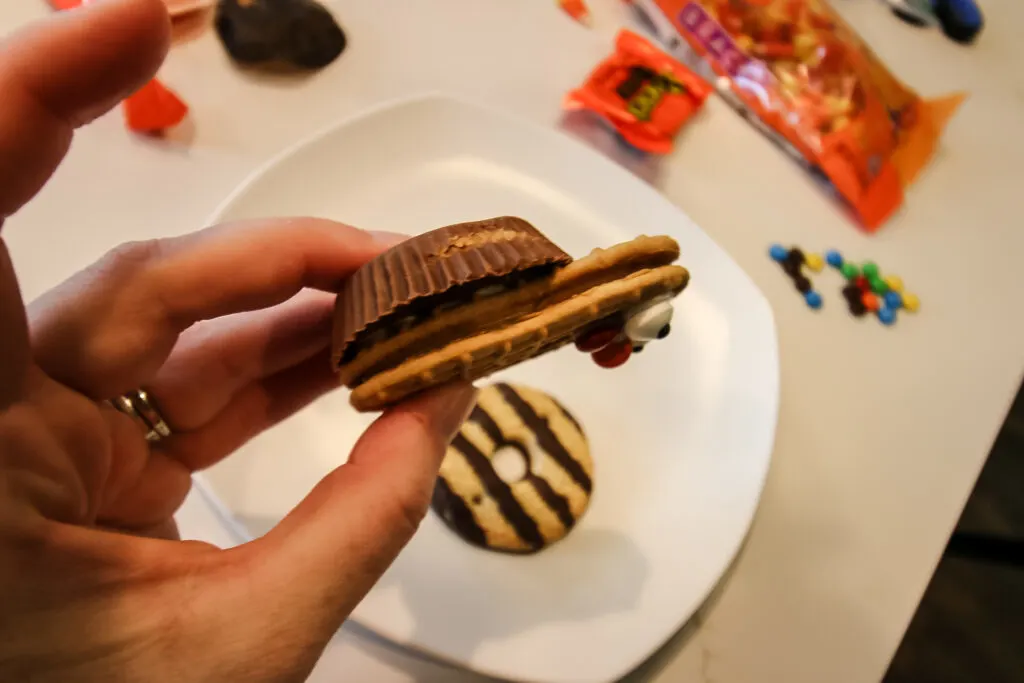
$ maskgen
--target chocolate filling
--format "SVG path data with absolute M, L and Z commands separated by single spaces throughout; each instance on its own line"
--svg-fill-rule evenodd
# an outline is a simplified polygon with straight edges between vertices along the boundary
M 368 326 L 346 348 L 338 365 L 343 365 L 353 360 L 362 351 L 401 332 L 405 331 L 426 320 L 435 313 L 453 309 L 475 300 L 499 295 L 533 281 L 549 276 L 557 265 L 548 263 L 501 276 L 488 277 L 451 288 L 441 293 L 416 299 L 406 305 L 397 308 L 390 314 Z M 435 349 L 458 337 L 458 333 L 432 339 Z M 353 386 L 358 386 L 376 371 L 375 367 L 353 382 Z

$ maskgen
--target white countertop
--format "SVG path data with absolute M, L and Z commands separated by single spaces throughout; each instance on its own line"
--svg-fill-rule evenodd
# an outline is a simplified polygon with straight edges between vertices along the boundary
M 875 237 L 862 234 L 850 224 L 800 170 L 722 103 L 713 99 L 679 138 L 676 152 L 664 161 L 656 183 L 746 269 L 771 300 L 780 330 L 782 402 L 774 460 L 758 515 L 744 551 L 706 610 L 629 680 L 753 683 L 848 683 L 879 680 L 893 656 L 996 435 L 1024 370 L 1023 288 L 1018 263 L 1024 255 L 1024 233 L 1015 217 L 1024 178 L 1024 44 L 1019 40 L 1024 4 L 1005 0 L 984 2 L 988 25 L 976 47 L 960 47 L 936 32 L 913 29 L 896 20 L 876 0 L 835 0 L 835 4 L 897 73 L 926 95 L 965 89 L 972 95 L 946 132 L 939 155 L 909 194 L 905 209 Z M 211 30 L 174 48 L 160 76 L 191 104 L 193 125 L 163 143 L 133 138 L 113 113 L 81 132 L 54 181 L 4 228 L 26 296 L 32 297 L 123 241 L 192 231 L 261 162 L 307 134 L 371 104 L 420 91 L 445 91 L 488 102 L 552 126 L 559 120 L 561 99 L 609 49 L 616 22 L 628 16 L 618 0 L 589 0 L 597 19 L 595 31 L 573 24 L 550 1 L 438 0 L 428 3 L 333 0 L 329 3 L 350 35 L 347 53 L 325 71 L 304 79 L 258 77 L 233 70 Z M 811 313 L 766 251 L 776 241 L 817 252 L 833 246 L 855 260 L 875 259 L 885 271 L 898 273 L 922 301 L 922 311 L 886 329 L 873 320 L 854 321 L 844 309 L 834 274 L 821 275 L 827 307 Z M 354 626 L 347 626 L 314 673 L 313 681 L 473 681 L 479 678 L 399 651 Z M 228 539 L 200 498 L 193 495 L 179 514 L 184 535 L 227 543 Z M 47 14 L 44 1 L 0 3 L 0 30 Z

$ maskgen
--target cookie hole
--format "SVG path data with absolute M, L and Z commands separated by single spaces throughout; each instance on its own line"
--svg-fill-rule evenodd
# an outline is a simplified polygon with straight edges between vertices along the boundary
M 482 495 L 478 494 L 477 494 L 472 497 L 472 504 L 475 505 L 479 505 L 482 503 L 483 499 Z
M 500 479 L 509 484 L 515 483 L 523 479 L 528 471 L 528 465 L 526 453 L 521 448 L 514 445 L 508 445 L 498 448 L 492 459 L 492 466 Z

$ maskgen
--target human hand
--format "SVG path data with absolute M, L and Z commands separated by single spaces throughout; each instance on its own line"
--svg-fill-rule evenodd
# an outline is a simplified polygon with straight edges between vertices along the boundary
M 424 515 L 444 448 L 474 402 L 470 385 L 450 385 L 385 412 L 360 439 L 347 463 L 328 475 L 277 527 L 255 541 L 227 550 L 177 539 L 172 516 L 189 490 L 192 472 L 217 462 L 246 441 L 338 385 L 327 362 L 333 295 L 339 281 L 386 246 L 367 232 L 321 220 L 295 219 L 219 226 L 192 235 L 126 245 L 25 309 L 6 246 L 0 247 L 0 681 L 284 682 L 305 679 L 328 640 L 413 534 Z M 161 0 L 106 0 L 60 15 L 8 42 L 0 53 L 0 219 L 12 214 L 41 188 L 68 148 L 74 127 L 94 119 L 152 76 L 167 50 L 168 26 Z M 151 445 L 136 422 L 104 402 L 141 386 L 150 390 L 175 434 Z

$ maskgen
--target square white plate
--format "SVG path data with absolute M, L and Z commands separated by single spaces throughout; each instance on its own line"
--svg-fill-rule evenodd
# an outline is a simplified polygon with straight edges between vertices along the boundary
M 747 275 L 702 231 L 651 187 L 571 137 L 480 106 L 432 95 L 388 105 L 341 124 L 289 150 L 256 174 L 218 211 L 215 221 L 279 215 L 318 215 L 373 229 L 417 233 L 445 224 L 504 214 L 524 216 L 574 257 L 640 234 L 668 234 L 678 239 L 692 282 L 677 301 L 672 334 L 616 370 L 603 370 L 570 347 L 493 376 L 535 386 L 555 394 L 576 414 L 589 436 L 596 465 L 594 494 L 588 512 L 568 538 L 537 555 L 523 557 L 489 553 L 462 543 L 431 513 L 407 549 L 353 614 L 355 620 L 391 640 L 500 678 L 536 681 L 611 681 L 630 671 L 680 628 L 701 604 L 736 554 L 751 522 L 768 469 L 777 415 L 779 371 L 775 327 L 768 303 Z M 340 390 L 268 432 L 205 474 L 207 484 L 242 540 L 265 533 L 325 475 L 341 463 L 370 418 L 349 409 L 347 392 Z

